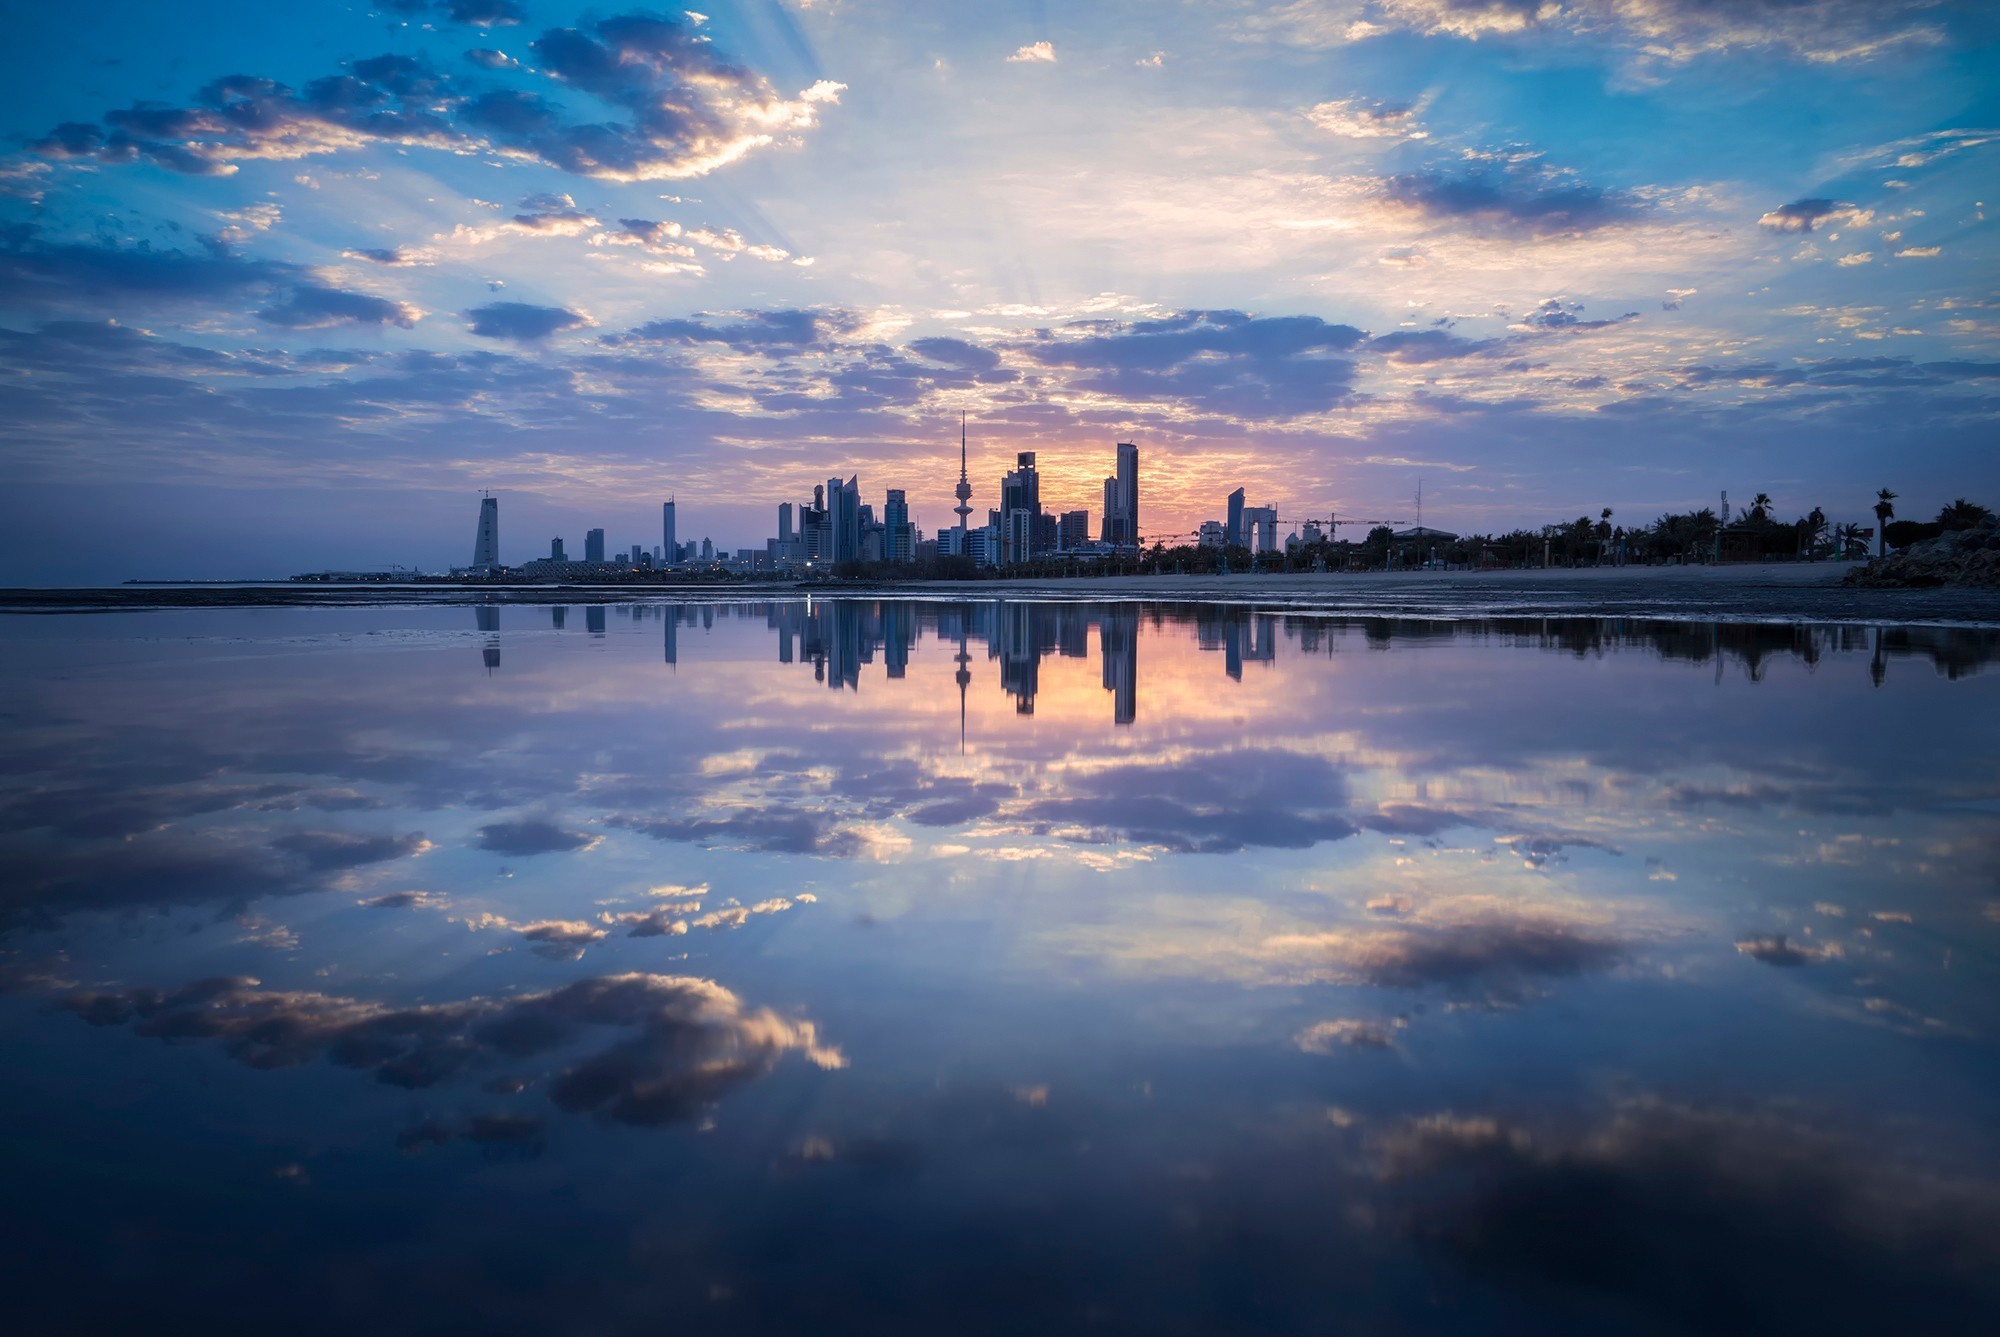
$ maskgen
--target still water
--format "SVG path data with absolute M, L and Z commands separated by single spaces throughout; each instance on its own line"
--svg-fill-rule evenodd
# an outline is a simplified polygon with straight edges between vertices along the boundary
M 0 820 L 2 1277 L 13 1331 L 1138 1333 L 1990 1332 L 2000 1293 L 2000 683 L 1994 630 L 1561 621 L 1395 622 L 1191 605 L 805 601 L 552 607 L 252 609 L 0 618 Z

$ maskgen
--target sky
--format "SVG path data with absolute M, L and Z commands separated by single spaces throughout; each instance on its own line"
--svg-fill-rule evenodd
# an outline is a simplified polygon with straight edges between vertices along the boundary
M 1086 5 L 880 0 L 712 1 L 699 11 L 517 0 L 155 4 L 13 5 L 0 78 L 0 584 L 279 576 L 306 569 L 469 562 L 481 488 L 501 496 L 502 557 L 519 562 L 601 525 L 613 546 L 659 542 L 659 502 L 676 497 L 680 536 L 757 547 L 817 481 L 858 474 L 865 502 L 901 486 L 926 532 L 949 524 L 960 413 L 968 418 L 975 508 L 992 505 L 1016 450 L 1038 451 L 1050 508 L 1097 511 L 1117 440 L 1141 445 L 1141 531 L 1168 540 L 1219 514 L 1232 487 L 1294 521 L 1327 514 L 1410 522 L 1421 480 L 1425 523 L 1468 533 L 1541 525 L 1612 507 L 1620 524 L 1766 491 L 1780 514 L 1863 520 L 1879 486 L 1916 518 L 1961 495 L 2000 506 L 2000 283 L 1991 213 L 2000 149 L 2000 10 L 1946 0 L 1112 0 Z

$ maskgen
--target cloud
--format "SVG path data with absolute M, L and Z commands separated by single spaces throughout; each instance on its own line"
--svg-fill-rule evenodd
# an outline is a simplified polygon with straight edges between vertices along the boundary
M 478 845 L 482 849 L 513 856 L 530 856 L 544 853 L 572 851 L 585 848 L 595 843 L 595 838 L 584 832 L 567 830 L 551 822 L 537 819 L 520 819 L 485 825 L 480 828 Z
M 1390 103 L 1360 98 L 1347 98 L 1318 103 L 1305 113 L 1307 119 L 1318 128 L 1339 136 L 1358 139 L 1381 138 L 1416 140 L 1427 138 L 1428 133 L 1417 120 L 1421 109 L 1417 104 Z
M 503 52 L 491 49 L 471 49 L 464 53 L 467 60 L 476 65 L 489 70 L 513 70 L 522 68 L 519 61 Z
M 575 311 L 517 302 L 499 302 L 467 310 L 462 314 L 470 321 L 469 330 L 476 336 L 519 342 L 536 342 L 566 330 L 594 325 L 587 315 Z
M 308 831 L 290 832 L 271 841 L 273 847 L 302 860 L 308 869 L 318 872 L 344 870 L 421 853 L 431 847 L 421 834 L 399 836 L 362 834 L 338 831 Z
M 295 89 L 270 78 L 235 74 L 207 84 L 186 107 L 141 104 L 104 114 L 103 123 L 66 122 L 30 146 L 42 158 L 127 163 L 144 160 L 173 171 L 201 175 L 230 175 L 243 160 L 302 158 L 380 144 L 527 158 L 579 175 L 627 182 L 697 177 L 816 126 L 821 107 L 836 103 L 844 86 L 825 79 L 786 99 L 761 76 L 729 61 L 687 23 L 643 14 L 621 14 L 575 28 L 549 29 L 531 43 L 537 76 L 616 109 L 625 119 L 571 118 L 566 103 L 523 89 L 464 90 L 421 58 L 388 54 L 349 62 L 346 70 Z M 468 3 L 459 7 L 487 27 L 512 6 Z
M 1008 63 L 1053 63 L 1058 60 L 1055 51 L 1050 41 L 1040 40 L 1020 47 L 1011 55 L 1007 57 Z
M 419 309 L 408 304 L 364 294 L 311 285 L 299 285 L 290 289 L 281 301 L 256 312 L 257 318 L 267 323 L 293 329 L 325 328 L 344 324 L 413 327 L 423 314 Z
M 1766 964 L 1784 967 L 1795 967 L 1839 957 L 1843 954 L 1836 945 L 1798 945 L 1790 943 L 1785 935 L 1767 935 L 1741 939 L 1736 944 L 1736 951 Z
M 1408 989 L 1440 987 L 1452 992 L 1485 991 L 1506 995 L 1541 980 L 1569 978 L 1610 968 L 1628 953 L 1628 944 L 1597 929 L 1549 917 L 1495 914 L 1438 922 L 1409 922 L 1329 939 L 1325 945 L 1333 961 L 1360 982 L 1381 987 Z M 1296 944 L 1310 953 L 1310 939 Z
M 1437 169 L 1389 177 L 1375 184 L 1374 193 L 1381 202 L 1431 223 L 1459 225 L 1480 231 L 1537 241 L 1573 238 L 1642 221 L 1650 211 L 1638 198 L 1581 183 L 1562 173 L 1528 164 L 1454 174 Z
M 1302 1030 L 1294 1039 L 1295 1046 L 1304 1052 L 1325 1055 L 1337 1054 L 1343 1050 L 1360 1049 L 1392 1050 L 1396 1047 L 1392 1028 L 1381 1023 L 1349 1019 L 1339 1019 L 1319 1022 Z
M 1813 232 L 1821 226 L 1864 226 L 1873 218 L 1873 214 L 1854 205 L 1825 198 L 1802 198 L 1764 213 L 1758 220 L 1760 226 L 1771 231 L 1796 234 Z
M 1347 0 L 1295 0 L 1249 26 L 1254 31 L 1273 31 L 1327 45 L 1357 41 L 1396 31 L 1474 41 L 1559 39 L 1606 43 L 1642 62 L 1681 64 L 1704 57 L 1741 52 L 1765 52 L 1814 63 L 1859 62 L 1906 45 L 1931 45 L 1943 40 L 1942 28 L 1926 20 L 1936 0 L 1770 0 L 1567 0 Z
M 1024 351 L 1037 362 L 1086 372 L 1071 383 L 1074 388 L 1138 400 L 1183 399 L 1216 410 L 1260 414 L 1319 411 L 1341 401 L 1351 392 L 1353 362 L 1334 355 L 1356 349 L 1367 337 L 1361 330 L 1311 317 L 1255 317 L 1239 311 L 1186 311 L 1150 321 L 1077 321 L 1067 330 L 1024 342 Z
M 739 318 L 731 323 L 717 323 L 710 313 L 696 313 L 693 318 L 655 321 L 635 328 L 621 336 L 607 336 L 605 343 L 655 342 L 692 344 L 721 343 L 741 351 L 801 349 L 821 345 L 831 336 L 852 328 L 852 318 L 841 313 L 804 310 L 774 310 L 736 313 Z
M 560 1063 L 546 1084 L 551 1102 L 569 1113 L 594 1113 L 623 1124 L 652 1127 L 688 1122 L 795 1051 L 825 1069 L 846 1066 L 840 1052 L 820 1042 L 815 1024 L 745 1007 L 736 994 L 707 979 L 634 973 L 589 978 L 548 991 L 504 998 L 478 996 L 456 1002 L 399 1006 L 311 992 L 264 990 L 252 979 L 211 978 L 170 991 L 144 988 L 76 993 L 63 1006 L 94 1026 L 129 1025 L 140 1035 L 173 1041 L 212 1040 L 240 1064 L 261 1069 L 295 1066 L 323 1057 L 337 1066 L 370 1071 L 383 1083 L 412 1088 L 430 1087 L 470 1071 L 493 1069 L 574 1052 L 579 1043 L 608 1035 L 611 1042 Z
M 1540 332 L 1580 332 L 1608 328 L 1637 319 L 1639 314 L 1631 311 L 1619 317 L 1586 321 L 1581 319 L 1578 314 L 1583 308 L 1582 304 L 1560 296 L 1544 299 L 1519 321 L 1522 328 Z

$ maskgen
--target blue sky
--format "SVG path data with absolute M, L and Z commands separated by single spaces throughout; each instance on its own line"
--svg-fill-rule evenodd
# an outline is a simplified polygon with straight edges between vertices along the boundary
M 1014 450 L 1040 450 L 1051 503 L 1095 511 L 1117 439 L 1142 443 L 1146 531 L 1191 530 L 1237 484 L 1290 517 L 1337 511 L 1404 519 L 1421 475 L 1428 522 L 1470 532 L 1615 509 L 1621 521 L 1768 490 L 1782 512 L 1860 519 L 1883 484 L 1916 516 L 1962 494 L 1996 503 L 1994 162 L 2000 148 L 1995 14 L 1979 4 L 1777 0 L 1143 0 L 1071 6 L 824 0 L 643 10 L 522 0 L 402 0 L 384 4 L 16 6 L 0 152 L 0 568 L 12 582 L 280 574 L 314 566 L 467 561 L 478 488 L 502 493 L 504 555 L 519 560 L 601 524 L 614 542 L 655 542 L 659 499 L 679 496 L 682 532 L 748 546 L 817 480 L 858 471 L 866 500 L 900 485 L 925 529 L 948 522 L 957 414 L 973 419 L 975 506 L 991 502 Z

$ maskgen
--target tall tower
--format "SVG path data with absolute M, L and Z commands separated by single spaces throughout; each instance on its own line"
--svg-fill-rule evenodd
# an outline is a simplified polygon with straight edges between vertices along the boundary
M 962 410 L 961 421 L 961 474 L 955 489 L 958 505 L 953 509 L 958 518 L 958 551 L 962 554 L 966 551 L 965 538 L 968 517 L 972 512 L 969 502 L 972 492 L 967 470 L 965 415 Z
M 1121 523 L 1120 542 L 1135 545 L 1139 543 L 1139 452 L 1135 443 L 1116 443 L 1116 487 L 1119 515 Z
M 1229 493 L 1227 500 L 1227 515 L 1225 544 L 1229 546 L 1247 546 L 1243 520 L 1245 496 L 1244 489 L 1240 487 Z
M 678 561 L 678 550 L 676 542 L 676 501 L 670 498 L 663 506 L 663 559 L 670 564 Z
M 482 497 L 472 565 L 475 569 L 492 569 L 500 566 L 498 554 L 498 518 L 497 499 L 489 494 Z

